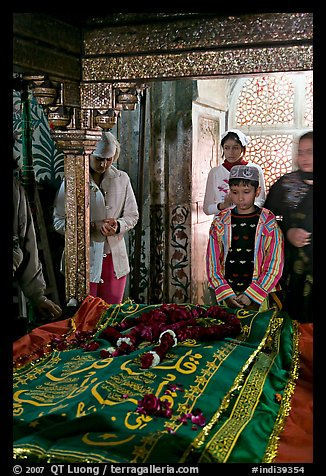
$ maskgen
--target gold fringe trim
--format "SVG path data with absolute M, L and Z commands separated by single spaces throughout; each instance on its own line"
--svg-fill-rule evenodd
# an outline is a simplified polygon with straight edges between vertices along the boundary
M 282 398 L 280 405 L 280 409 L 272 432 L 262 461 L 264 463 L 273 463 L 278 453 L 279 442 L 281 433 L 284 429 L 285 425 L 285 421 L 291 410 L 291 401 L 296 385 L 299 374 L 299 368 L 300 364 L 299 359 L 300 356 L 299 347 L 300 334 L 298 321 L 293 320 L 293 347 L 292 364 L 288 380 Z
M 246 375 L 248 369 L 256 357 L 262 349 L 271 333 L 282 323 L 283 318 L 277 318 L 278 311 L 276 309 L 272 315 L 264 336 L 256 350 L 251 355 L 246 362 L 235 379 L 229 391 L 225 395 L 219 408 L 210 421 L 202 430 L 198 436 L 193 441 L 186 450 L 179 461 L 179 463 L 184 463 L 191 452 L 198 449 L 203 446 L 213 427 L 218 421 L 223 413 L 225 412 L 229 405 L 232 398 L 232 394 L 243 385 Z
M 114 463 L 118 463 L 120 462 L 109 458 L 109 455 L 103 455 L 86 452 L 75 452 L 77 451 L 70 452 L 67 450 L 57 450 L 48 452 L 42 447 L 34 445 L 26 445 L 25 449 L 21 447 L 13 449 L 13 458 L 20 461 L 31 461 L 31 458 L 34 462 L 43 463 L 56 463 L 59 461 L 65 463 L 105 463 L 109 462 Z

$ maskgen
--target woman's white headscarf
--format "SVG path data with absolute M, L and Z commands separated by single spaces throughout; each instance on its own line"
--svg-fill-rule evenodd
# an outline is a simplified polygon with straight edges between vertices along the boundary
M 115 161 L 117 159 L 116 155 L 119 155 L 120 149 L 120 145 L 114 135 L 110 132 L 104 132 L 103 130 L 101 139 L 97 142 L 96 147 L 92 154 L 97 157 L 105 159 L 105 158 L 109 158 L 114 157 Z
M 221 139 L 223 139 L 227 134 L 231 132 L 237 135 L 243 147 L 247 146 L 248 144 L 248 137 L 241 131 L 237 129 L 229 129 L 229 130 L 222 134 Z

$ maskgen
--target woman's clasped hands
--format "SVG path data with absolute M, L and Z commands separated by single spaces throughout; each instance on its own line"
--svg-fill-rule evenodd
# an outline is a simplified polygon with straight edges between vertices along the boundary
M 107 236 L 112 236 L 116 234 L 117 232 L 118 227 L 118 223 L 116 219 L 112 218 L 109 218 L 104 220 L 103 219 L 103 223 L 101 227 L 101 231 L 102 235 Z
M 91 229 L 100 233 L 104 236 L 112 236 L 118 233 L 118 228 L 119 226 L 117 220 L 113 218 L 108 218 L 108 219 L 92 221 L 91 224 Z

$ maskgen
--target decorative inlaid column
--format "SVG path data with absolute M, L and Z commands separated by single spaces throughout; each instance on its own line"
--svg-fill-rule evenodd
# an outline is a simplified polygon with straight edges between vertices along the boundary
M 100 138 L 103 131 L 97 130 L 69 130 L 67 131 L 53 131 L 53 137 L 59 150 L 63 152 L 65 156 L 64 172 L 65 180 L 66 201 L 65 206 L 66 221 L 65 238 L 65 290 L 67 303 L 72 300 L 76 300 L 79 305 L 89 293 L 89 253 L 90 245 L 89 222 L 89 156 L 95 148 L 96 143 Z

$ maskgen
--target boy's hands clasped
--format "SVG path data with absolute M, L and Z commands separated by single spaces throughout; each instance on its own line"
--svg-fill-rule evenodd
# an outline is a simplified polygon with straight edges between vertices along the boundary
M 240 294 L 239 296 L 227 298 L 226 301 L 227 306 L 231 308 L 244 308 L 252 310 L 258 310 L 259 306 L 260 305 L 252 301 L 251 300 L 248 296 L 244 294 Z
M 228 307 L 235 308 L 233 307 L 242 308 L 251 304 L 251 300 L 246 296 L 243 294 L 240 295 L 235 297 L 231 297 L 226 299 L 226 304 L 227 302 Z

